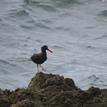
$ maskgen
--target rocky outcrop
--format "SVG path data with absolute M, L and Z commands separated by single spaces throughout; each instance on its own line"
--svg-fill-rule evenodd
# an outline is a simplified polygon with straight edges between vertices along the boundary
M 16 89 L 15 91 L 5 90 L 0 90 L 0 107 L 107 107 L 107 89 L 102 89 L 92 87 L 89 89 L 85 91 L 82 90 L 77 87 L 72 79 L 68 78 L 64 78 L 63 76 L 52 74 L 46 74 L 41 72 L 39 73 L 38 73 L 34 76 L 26 89 Z

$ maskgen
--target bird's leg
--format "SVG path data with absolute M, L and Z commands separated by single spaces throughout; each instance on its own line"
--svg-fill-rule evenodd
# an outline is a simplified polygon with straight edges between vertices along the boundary
M 37 70 L 39 73 L 39 65 L 37 63 Z
M 41 67 L 43 71 L 47 71 L 46 70 L 43 66 L 40 65 L 40 67 Z

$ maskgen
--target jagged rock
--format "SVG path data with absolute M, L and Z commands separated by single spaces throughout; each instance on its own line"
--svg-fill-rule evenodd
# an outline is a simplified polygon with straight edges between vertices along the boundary
M 28 89 L 35 90 L 35 91 L 39 91 L 43 89 L 52 88 L 52 87 L 55 88 L 55 87 L 59 88 L 63 90 L 70 90 L 77 89 L 77 87 L 75 85 L 74 81 L 72 79 L 66 78 L 65 78 L 62 76 L 50 74 L 45 74 L 44 76 L 44 73 L 40 72 L 41 73 L 37 73 L 35 77 L 33 78 L 32 79 L 29 85 L 28 84 Z
M 0 107 L 10 107 L 11 103 L 12 102 L 8 102 L 10 101 L 6 98 L 2 98 L 1 100 L 0 98 Z
M 38 73 L 34 76 L 26 89 L 21 89 L 19 88 L 14 91 L 7 90 L 1 90 L 0 88 L 0 107 L 107 107 L 107 89 L 101 89 L 93 87 L 92 87 L 85 91 L 82 90 L 77 87 L 72 79 L 68 78 L 64 78 L 63 76 L 52 74 L 46 74 L 41 72 L 39 73 Z
M 97 96 L 101 94 L 101 90 L 98 88 L 92 87 L 88 89 L 88 93 L 90 93 L 90 95 L 95 96 Z
M 27 100 L 24 100 L 20 101 L 15 104 L 11 105 L 11 107 L 35 107 L 36 105 L 35 106 L 34 102 Z

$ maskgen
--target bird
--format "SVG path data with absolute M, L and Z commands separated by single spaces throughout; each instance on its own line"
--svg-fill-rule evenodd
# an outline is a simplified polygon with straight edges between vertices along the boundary
M 47 71 L 40 65 L 43 64 L 47 59 L 47 54 L 46 50 L 52 53 L 54 52 L 50 50 L 47 45 L 43 45 L 41 48 L 41 52 L 40 53 L 36 53 L 31 56 L 31 60 L 36 64 L 37 64 L 37 69 L 39 73 L 39 65 L 41 67 L 43 71 Z

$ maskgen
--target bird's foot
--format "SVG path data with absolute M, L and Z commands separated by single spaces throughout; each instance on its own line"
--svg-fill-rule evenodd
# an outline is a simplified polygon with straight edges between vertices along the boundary
M 46 69 L 44 67 L 40 65 L 41 69 L 41 70 L 46 72 Z
M 41 68 L 43 69 L 41 70 L 46 72 L 46 69 L 45 68 Z

